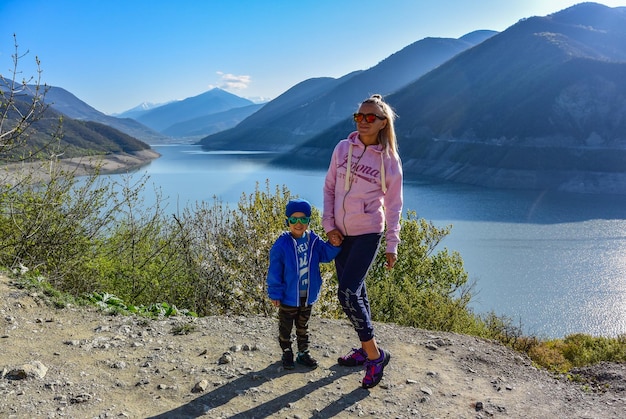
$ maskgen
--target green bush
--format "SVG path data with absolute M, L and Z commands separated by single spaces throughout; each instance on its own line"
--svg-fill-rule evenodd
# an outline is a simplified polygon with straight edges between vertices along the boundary
M 601 362 L 626 362 L 626 335 L 622 335 L 615 338 L 607 337 L 596 337 L 586 334 L 571 334 L 562 339 L 553 339 L 542 341 L 537 340 L 526 352 L 537 365 L 556 372 L 565 373 L 572 368 L 595 364 Z
M 383 238 L 378 254 L 367 279 L 367 285 L 374 319 L 383 322 L 392 322 L 402 325 L 428 329 L 459 332 L 483 330 L 482 322 L 467 308 L 471 298 L 471 287 L 468 283 L 468 276 L 464 269 L 462 259 L 458 252 L 449 252 L 447 248 L 439 249 L 441 242 L 449 233 L 451 227 L 438 228 L 431 222 L 417 218 L 415 212 L 407 210 L 407 215 L 401 221 L 401 243 L 398 249 L 398 259 L 393 269 L 389 270 L 385 267 L 385 242 Z
M 215 198 L 213 204 L 197 203 L 194 209 L 185 209 L 179 221 L 182 231 L 183 240 L 179 247 L 181 251 L 180 257 L 185 260 L 188 274 L 192 279 L 192 306 L 200 315 L 232 314 L 270 314 L 275 310 L 267 297 L 266 276 L 269 264 L 269 250 L 278 236 L 286 229 L 284 211 L 286 204 L 293 195 L 287 188 L 276 186 L 273 191 L 266 180 L 265 189 L 261 190 L 258 184 L 253 193 L 242 195 L 236 209 L 232 209 Z M 314 208 L 312 214 L 311 228 L 323 235 L 319 211 Z M 326 292 L 320 302 L 320 312 L 327 312 L 336 308 Z M 322 264 L 322 271 L 325 278 L 330 279 L 332 268 L 331 264 Z
M 565 337 L 563 344 L 563 355 L 572 365 L 576 367 L 590 364 L 594 364 L 603 361 L 626 361 L 626 335 L 619 338 L 594 337 L 586 334 L 573 334 Z

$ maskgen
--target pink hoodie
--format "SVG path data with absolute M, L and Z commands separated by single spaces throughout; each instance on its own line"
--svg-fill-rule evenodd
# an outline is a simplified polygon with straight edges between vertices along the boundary
M 324 203 L 322 224 L 326 232 L 336 229 L 349 236 L 371 233 L 382 233 L 386 227 L 386 253 L 396 253 L 400 240 L 400 221 L 402 210 L 402 169 L 399 155 L 385 154 L 381 145 L 371 145 L 366 147 L 360 140 L 357 131 L 350 133 L 347 139 L 340 141 L 334 149 L 324 185 Z M 350 171 L 345 170 L 348 166 L 352 167 Z

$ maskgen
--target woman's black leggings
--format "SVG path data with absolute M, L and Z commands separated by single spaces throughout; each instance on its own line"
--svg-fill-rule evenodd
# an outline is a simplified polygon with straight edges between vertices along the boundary
M 374 336 L 374 330 L 371 318 L 371 311 L 366 289 L 365 278 L 376 256 L 382 235 L 378 233 L 374 233 L 356 236 L 345 236 L 341 246 L 341 250 L 335 260 L 335 264 L 338 278 L 338 298 L 343 309 L 358 334 L 360 341 L 365 342 L 371 340 Z

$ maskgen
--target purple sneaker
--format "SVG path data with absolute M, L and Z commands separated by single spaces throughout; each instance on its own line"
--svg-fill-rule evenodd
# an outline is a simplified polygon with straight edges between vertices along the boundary
M 375 360 L 367 360 L 365 367 L 366 372 L 365 376 L 362 381 L 362 388 L 371 388 L 377 385 L 381 381 L 383 374 L 384 367 L 388 364 L 391 357 L 390 353 L 386 352 L 379 348 L 381 355 L 379 359 Z
M 352 348 L 350 352 L 343 356 L 338 358 L 338 364 L 342 366 L 350 366 L 350 367 L 363 365 L 367 361 L 367 356 L 362 348 Z

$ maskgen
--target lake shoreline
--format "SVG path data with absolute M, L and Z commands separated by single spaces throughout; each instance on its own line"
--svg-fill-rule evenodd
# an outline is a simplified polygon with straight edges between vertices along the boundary
M 57 160 L 55 170 L 67 173 L 71 173 L 77 176 L 86 176 L 99 172 L 99 174 L 116 174 L 123 173 L 135 170 L 148 164 L 154 160 L 160 158 L 161 154 L 151 149 L 128 153 L 118 153 L 101 156 L 87 156 Z M 46 181 L 50 180 L 51 161 L 41 160 L 43 161 L 29 162 L 11 163 L 0 165 L 0 179 L 9 183 L 14 183 L 18 181 L 22 178 L 29 175 L 34 176 L 37 180 Z

